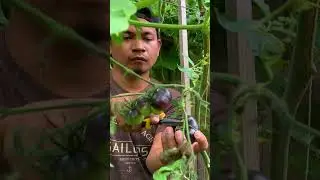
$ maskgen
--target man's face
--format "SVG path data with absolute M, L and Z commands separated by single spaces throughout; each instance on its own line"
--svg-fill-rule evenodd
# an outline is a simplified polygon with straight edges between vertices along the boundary
M 109 34 L 109 0 L 24 0 L 39 9 L 46 14 L 51 17 L 55 20 L 64 25 L 68 26 L 72 28 L 83 37 L 88 39 L 95 43 L 99 42 L 104 41 L 104 43 L 108 40 Z
M 123 33 L 123 37 L 124 41 L 120 44 L 117 44 L 114 42 L 111 43 L 110 54 L 111 52 L 112 57 L 122 64 L 128 67 L 138 74 L 143 74 L 149 71 L 155 63 L 159 55 L 160 47 L 161 47 L 161 43 L 160 39 L 158 39 L 156 30 L 155 28 L 143 27 L 137 30 L 134 26 L 130 26 L 127 31 Z M 138 20 L 146 22 L 146 20 L 142 19 Z M 140 38 L 138 33 L 142 33 L 141 34 Z

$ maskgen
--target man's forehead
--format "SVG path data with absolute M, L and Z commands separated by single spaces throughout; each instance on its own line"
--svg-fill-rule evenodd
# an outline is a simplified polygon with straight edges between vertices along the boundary
M 157 33 L 155 28 L 151 27 L 139 27 L 139 28 L 142 34 L 143 33 L 151 33 L 155 34 Z M 127 31 L 128 32 L 132 33 L 136 33 L 137 31 L 137 27 L 133 25 L 130 25 Z M 144 22 L 148 22 L 148 21 L 144 19 L 138 18 L 138 20 Z
M 156 32 L 155 28 L 145 27 L 141 27 L 139 28 L 142 34 L 143 33 L 149 33 L 156 34 Z M 133 33 L 135 34 L 137 32 L 137 28 L 134 26 L 130 26 L 126 32 Z

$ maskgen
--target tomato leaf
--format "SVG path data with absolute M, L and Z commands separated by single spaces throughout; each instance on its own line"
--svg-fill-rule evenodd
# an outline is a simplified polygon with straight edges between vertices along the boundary
M 186 163 L 187 165 L 186 158 L 181 158 L 181 159 L 174 161 L 174 162 L 162 167 L 153 174 L 153 179 L 156 180 L 167 180 L 169 175 L 171 178 L 172 179 L 180 179 L 183 177 L 183 173 L 180 171 L 185 168 Z
M 116 117 L 117 116 L 113 116 L 111 117 L 110 126 L 110 135 L 114 135 L 115 134 L 117 130 Z
M 110 5 L 110 23 L 111 27 L 110 28 L 110 34 L 116 34 L 124 31 L 128 29 L 129 25 L 129 23 L 128 21 L 130 18 L 137 10 L 136 6 L 129 0 L 111 0 Z
M 220 25 L 227 30 L 231 32 L 246 32 L 257 29 L 260 25 L 258 21 L 248 20 L 244 19 L 240 20 L 232 20 L 228 18 L 224 15 L 220 13 L 219 13 L 217 9 L 215 9 L 215 11 L 216 17 Z

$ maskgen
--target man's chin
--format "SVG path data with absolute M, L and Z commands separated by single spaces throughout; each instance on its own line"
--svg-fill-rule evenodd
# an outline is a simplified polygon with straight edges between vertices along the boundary
M 139 75 L 142 75 L 146 73 L 145 71 L 138 69 L 133 69 L 134 72 Z
M 143 74 L 147 73 L 147 71 L 143 69 L 139 68 L 130 68 L 132 71 L 139 75 L 143 75 Z

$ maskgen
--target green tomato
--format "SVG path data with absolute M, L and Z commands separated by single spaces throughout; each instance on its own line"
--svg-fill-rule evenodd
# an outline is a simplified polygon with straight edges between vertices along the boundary
M 140 113 L 141 114 L 145 117 L 150 115 L 152 113 L 150 104 L 145 104 L 142 108 L 141 106 Z
M 161 109 L 153 107 L 152 105 L 151 107 L 151 113 L 154 114 L 159 114 L 163 112 Z
M 144 119 L 144 116 L 141 114 L 140 114 L 138 110 L 134 109 L 133 109 L 129 111 L 126 117 L 126 123 L 129 125 L 138 125 L 142 123 Z

